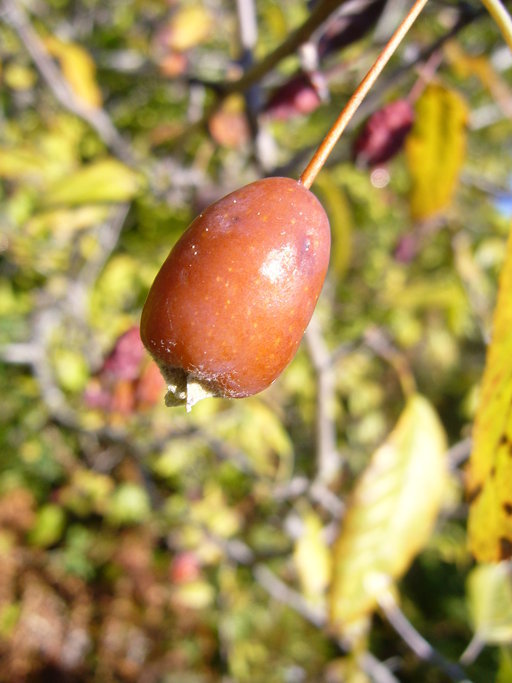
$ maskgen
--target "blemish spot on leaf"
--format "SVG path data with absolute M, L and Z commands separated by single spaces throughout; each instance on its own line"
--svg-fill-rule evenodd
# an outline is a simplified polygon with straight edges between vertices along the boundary
M 504 560 L 508 559 L 512 557 L 512 541 L 506 538 L 499 538 L 500 550 L 500 560 Z
M 474 445 L 467 471 L 467 487 L 471 500 L 468 524 L 470 550 L 479 562 L 494 562 L 512 555 L 512 523 L 510 495 L 512 476 L 512 367 L 512 235 L 508 243 L 507 252 L 500 279 L 498 299 L 493 319 L 492 340 L 487 353 L 486 365 L 482 382 L 481 397 L 475 424 L 473 440 Z
M 469 503 L 472 503 L 481 494 L 482 490 L 482 486 L 478 486 L 472 491 L 468 493 L 468 499 Z

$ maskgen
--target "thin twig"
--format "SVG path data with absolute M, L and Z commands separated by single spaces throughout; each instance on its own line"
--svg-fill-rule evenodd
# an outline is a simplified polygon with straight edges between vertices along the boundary
M 409 621 L 399 607 L 391 594 L 389 592 L 379 600 L 379 605 L 389 623 L 397 633 L 417 656 L 421 659 L 437 666 L 453 681 L 460 683 L 471 683 L 463 669 L 458 664 L 450 662 L 429 643 L 414 627 Z
M 261 563 L 254 564 L 255 557 L 253 551 L 244 543 L 236 539 L 226 540 L 222 539 L 221 544 L 228 557 L 236 563 L 247 566 L 253 565 L 252 569 L 253 575 L 258 584 L 277 602 L 287 606 L 317 628 L 323 630 L 328 626 L 328 620 L 324 609 L 312 605 L 299 593 L 285 583 L 265 565 Z M 366 652 L 357 658 L 361 668 L 371 678 L 374 683 L 399 683 L 388 668 L 373 655 L 369 652 Z M 330 637 L 343 652 L 347 652 L 347 643 L 340 637 L 330 634 Z
M 288 38 L 269 54 L 251 68 L 238 79 L 227 83 L 223 90 L 226 95 L 235 92 L 242 92 L 253 84 L 259 81 L 287 56 L 294 54 L 301 45 L 306 42 L 314 32 L 329 16 L 332 12 L 347 0 L 323 0 L 315 5 L 307 20 L 290 34 Z
M 254 65 L 254 51 L 258 36 L 258 29 L 255 4 L 254 0 L 237 0 L 237 11 L 240 43 L 242 51 L 240 62 L 242 69 L 246 72 Z M 261 137 L 264 132 L 260 129 L 258 115 L 260 109 L 261 89 L 260 83 L 256 82 L 244 91 L 245 110 L 252 141 L 252 153 L 260 175 L 264 175 L 264 170 L 268 165 L 261 156 L 260 151 L 266 146 L 261 144 Z
M 471 640 L 459 659 L 460 663 L 466 666 L 472 664 L 477 658 L 485 646 L 485 642 L 483 642 L 478 634 L 474 634 L 473 638 Z
M 305 338 L 310 357 L 317 377 L 317 407 L 316 442 L 317 471 L 315 480 L 326 486 L 332 483 L 340 473 L 341 459 L 337 446 L 335 415 L 336 404 L 335 385 L 335 379 L 331 361 L 331 357 L 321 330 L 318 316 L 314 315 L 306 331 Z
M 318 148 L 313 157 L 302 173 L 299 182 L 309 189 L 348 124 L 377 79 L 389 60 L 396 50 L 426 4 L 428 0 L 415 0 L 414 4 L 378 57 L 374 64 L 353 94 Z
M 370 652 L 366 651 L 358 657 L 358 663 L 362 670 L 376 683 L 400 683 L 399 681 L 385 665 L 381 662 Z
M 364 338 L 364 342 L 366 346 L 383 359 L 393 368 L 396 373 L 404 395 L 407 398 L 416 392 L 416 382 L 412 371 L 404 354 L 394 347 L 389 339 L 383 330 L 375 326 L 371 326 L 365 331 Z
M 467 460 L 471 452 L 472 446 L 472 437 L 466 437 L 452 446 L 446 453 L 446 459 L 451 470 L 454 470 Z
M 253 574 L 257 582 L 265 589 L 267 593 L 277 601 L 287 605 L 303 617 L 309 622 L 319 628 L 323 628 L 326 624 L 326 617 L 323 610 L 312 605 L 299 593 L 280 580 L 276 575 L 263 564 L 257 564 L 253 569 Z
M 15 0 L 2 0 L 0 7 L 3 19 L 18 35 L 42 77 L 57 100 L 63 107 L 83 120 L 93 128 L 108 148 L 127 164 L 134 165 L 136 161 L 135 156 L 130 146 L 122 137 L 107 114 L 103 109 L 89 106 L 75 94 L 64 78 L 49 54 L 44 44 L 32 26 L 21 4 Z

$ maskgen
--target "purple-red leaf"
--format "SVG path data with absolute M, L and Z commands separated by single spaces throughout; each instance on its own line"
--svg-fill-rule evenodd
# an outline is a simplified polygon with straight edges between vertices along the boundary
M 353 155 L 358 164 L 373 166 L 384 163 L 392 158 L 402 149 L 407 135 L 411 129 L 414 121 L 414 111 L 408 100 L 400 99 L 388 104 L 371 115 L 365 124 L 355 143 Z

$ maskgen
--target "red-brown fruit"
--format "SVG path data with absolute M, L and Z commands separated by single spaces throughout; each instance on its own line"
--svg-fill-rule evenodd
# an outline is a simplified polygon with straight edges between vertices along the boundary
M 294 179 L 276 177 L 256 181 L 226 196 L 210 206 L 196 218 L 171 251 L 155 279 L 142 312 L 141 335 L 144 344 L 160 366 L 169 388 L 166 400 L 169 405 L 186 404 L 188 409 L 203 396 L 243 397 L 257 393 L 270 385 L 294 356 L 312 314 L 323 284 L 329 260 L 330 238 L 329 222 L 324 210 L 315 196 Z

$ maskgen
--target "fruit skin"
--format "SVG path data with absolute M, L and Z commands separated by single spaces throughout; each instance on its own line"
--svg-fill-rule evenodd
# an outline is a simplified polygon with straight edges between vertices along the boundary
M 204 396 L 199 394 L 240 398 L 260 392 L 272 383 L 294 356 L 314 309 L 326 275 L 330 249 L 330 232 L 328 218 L 318 199 L 298 182 L 288 178 L 273 177 L 256 181 L 230 194 L 211 205 L 195 219 L 173 248 L 154 281 L 142 312 L 141 337 L 145 346 L 158 363 L 169 385 L 168 406 L 186 403 L 187 408 Z

